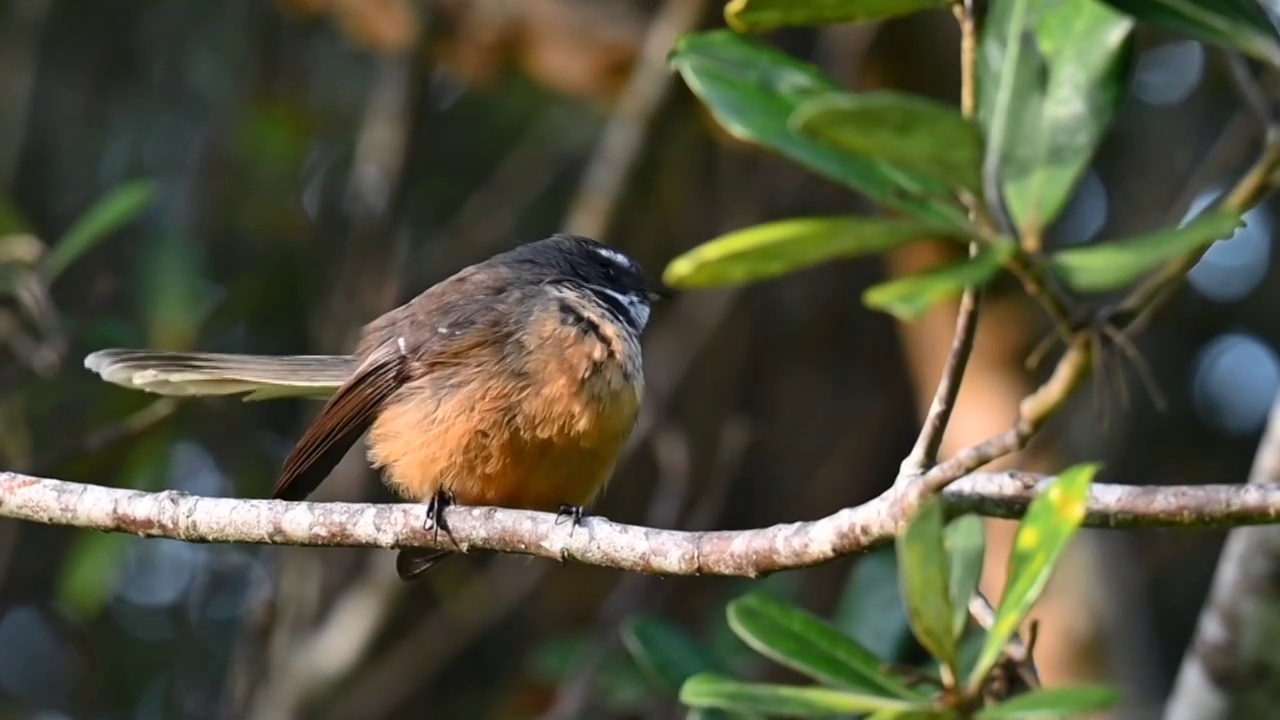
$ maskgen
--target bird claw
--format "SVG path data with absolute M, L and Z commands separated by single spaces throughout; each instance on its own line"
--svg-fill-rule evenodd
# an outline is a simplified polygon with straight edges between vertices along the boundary
M 574 528 L 580 526 L 584 513 L 583 507 L 579 505 L 575 505 L 561 504 L 557 511 L 556 525 L 559 525 L 569 520 Z
M 455 504 L 454 494 L 447 490 L 438 490 L 427 503 L 427 514 L 424 530 L 433 532 L 433 541 L 438 542 L 440 533 L 442 530 L 452 543 L 453 537 L 444 518 L 444 509 Z

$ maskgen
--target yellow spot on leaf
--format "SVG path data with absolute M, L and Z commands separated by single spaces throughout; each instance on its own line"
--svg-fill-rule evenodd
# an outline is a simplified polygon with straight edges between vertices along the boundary
M 1037 528 L 1024 526 L 1018 534 L 1017 539 L 1017 544 L 1019 549 L 1028 550 L 1037 546 L 1040 541 L 1040 534 Z
M 1064 504 L 1060 507 L 1060 512 L 1063 517 L 1073 523 L 1077 523 L 1083 519 L 1086 511 L 1086 507 L 1084 501 L 1073 500 Z
M 1048 501 L 1055 506 L 1059 506 L 1063 499 L 1063 493 L 1060 486 L 1055 484 L 1048 489 L 1046 493 Z

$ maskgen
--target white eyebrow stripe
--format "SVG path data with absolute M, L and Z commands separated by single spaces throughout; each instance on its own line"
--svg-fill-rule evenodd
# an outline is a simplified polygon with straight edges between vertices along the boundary
M 614 263 L 623 267 L 630 268 L 635 264 L 625 254 L 608 247 L 597 246 L 592 248 L 599 254 Z

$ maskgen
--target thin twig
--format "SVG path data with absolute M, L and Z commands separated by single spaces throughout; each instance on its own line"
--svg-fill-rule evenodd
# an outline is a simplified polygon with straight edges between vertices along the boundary
M 955 406 L 965 369 L 973 347 L 982 295 L 976 287 L 967 287 L 964 292 L 959 303 L 955 330 L 949 354 L 933 399 L 914 447 L 903 463 L 899 483 L 921 475 L 936 463 L 938 452 Z
M 922 474 L 936 463 L 938 452 L 951 417 L 974 343 L 981 302 L 981 291 L 975 286 L 967 286 L 958 304 L 956 323 L 951 348 L 936 390 L 913 448 L 902 464 L 902 470 L 898 482 L 905 482 Z M 961 77 L 961 109 L 963 117 L 973 119 L 976 113 L 976 20 L 973 14 L 972 0 L 966 0 L 953 6 L 961 31 L 960 55 Z M 970 221 L 978 219 L 982 212 L 980 202 L 973 198 L 967 198 Z M 978 243 L 971 243 L 968 251 L 971 257 L 978 252 Z
M 1224 49 L 1222 52 L 1226 60 L 1231 81 L 1245 108 L 1253 117 L 1255 121 L 1265 127 L 1272 124 L 1271 115 L 1265 93 L 1257 79 L 1252 73 L 1248 65 L 1248 60 L 1239 52 Z
M 1142 328 L 1148 324 L 1152 315 L 1168 302 L 1174 290 L 1208 250 L 1210 246 L 1206 245 L 1166 264 L 1155 274 L 1135 287 L 1117 306 L 1120 313 L 1133 316 L 1127 327 Z M 1280 131 L 1273 129 L 1268 131 L 1266 143 L 1262 153 L 1245 174 L 1217 205 L 1218 209 L 1242 214 L 1260 201 L 1270 189 L 1270 180 L 1280 162 Z
M 1015 634 L 1006 644 L 1004 651 L 1004 661 L 1002 665 L 1010 669 L 1013 678 L 1006 678 L 1006 697 L 1040 687 L 1039 673 L 1034 661 L 1031 644 L 1023 641 L 1021 637 Z M 981 592 L 975 592 L 969 603 L 969 611 L 971 616 L 978 625 L 987 631 L 995 624 L 996 610 Z M 1008 687 L 1011 679 L 1016 679 L 1021 687 Z
M 1075 339 L 1061 358 L 1047 381 L 1020 402 L 1018 419 L 1012 428 L 998 435 L 962 451 L 931 469 L 923 478 L 927 491 L 944 487 L 955 479 L 973 472 L 994 460 L 1024 448 L 1045 421 L 1065 401 L 1084 378 L 1091 365 L 1088 336 L 1081 334 Z

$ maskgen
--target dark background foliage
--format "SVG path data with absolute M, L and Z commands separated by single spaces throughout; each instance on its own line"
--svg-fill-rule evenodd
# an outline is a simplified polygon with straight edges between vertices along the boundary
M 109 485 L 255 497 L 267 494 L 280 461 L 315 406 L 301 401 L 249 404 L 217 399 L 175 403 L 105 385 L 79 366 L 86 351 L 112 345 L 286 353 L 341 351 L 364 321 L 438 279 L 507 246 L 566 228 L 590 228 L 658 273 L 671 257 L 719 233 L 773 218 L 862 210 L 857 198 L 777 157 L 729 140 L 676 78 L 669 97 L 638 117 L 625 99 L 659 2 L 566 0 L 395 2 L 125 0 L 86 3 L 0 0 L 0 236 L 28 233 L 50 248 L 98 200 L 139 179 L 153 183 L 155 199 L 34 294 L 0 299 L 0 468 Z M 664 615 L 758 667 L 723 625 L 723 602 L 754 586 L 849 624 L 876 589 L 849 573 L 867 560 L 853 558 L 756 582 L 701 578 L 631 579 L 612 571 L 507 557 L 449 562 L 423 582 L 403 587 L 389 577 L 389 553 L 192 545 L 0 521 L 0 717 L 536 717 L 575 682 L 591 691 L 590 717 L 662 717 L 673 711 L 616 642 L 619 619 L 635 611 Z M 933 388 L 927 367 L 951 340 L 946 313 L 905 328 L 860 306 L 859 295 L 874 280 L 931 262 L 941 248 L 833 264 L 741 290 L 689 293 L 658 310 L 645 352 L 651 393 L 638 437 L 597 511 L 616 520 L 736 529 L 817 517 L 874 495 L 891 480 L 916 431 L 917 407 Z M 1280 289 L 1271 277 L 1273 212 L 1264 204 L 1249 214 L 1250 226 L 1208 253 L 1174 307 L 1140 342 L 1170 405 L 1159 413 L 1130 376 L 1128 405 L 1113 391 L 1104 416 L 1083 392 L 1021 464 L 1052 470 L 1081 457 L 1105 462 L 1101 482 L 1156 483 L 1242 482 L 1279 377 Z M 1107 678 L 1125 688 L 1124 717 L 1150 717 L 1173 678 L 1213 568 L 1222 533 L 1186 530 L 1084 534 L 1041 612 L 1050 678 Z M 1245 163 L 1259 130 L 1248 123 L 1220 53 L 1143 27 L 1126 100 L 1095 164 L 1050 240 L 1117 236 L 1160 226 L 1196 173 L 1223 180 Z M 769 39 L 856 88 L 895 87 L 955 102 L 957 31 L 944 11 L 876 25 L 774 33 Z M 1005 389 L 1029 383 L 1020 360 L 1046 329 L 1019 297 L 996 291 L 952 434 L 974 440 L 1003 428 L 1012 412 Z M 640 122 L 645 141 L 616 204 L 582 174 L 602 152 L 602 129 L 620 119 Z M 388 499 L 355 452 L 316 499 Z M 1203 166 L 1217 142 L 1243 144 L 1233 162 Z M 0 271 L 31 279 L 25 262 L 0 256 Z M 703 3 L 701 27 L 723 24 L 717 4 Z M 860 610 L 880 622 L 901 624 L 894 612 Z

